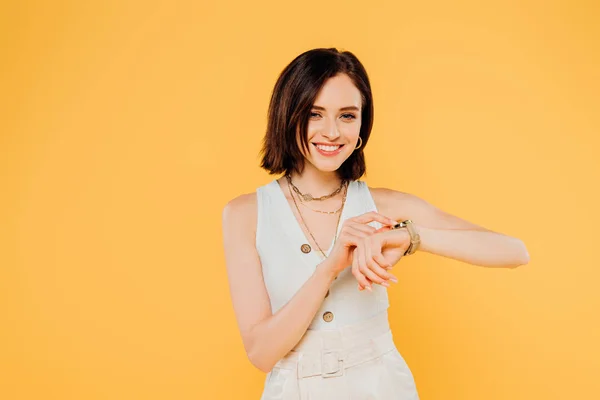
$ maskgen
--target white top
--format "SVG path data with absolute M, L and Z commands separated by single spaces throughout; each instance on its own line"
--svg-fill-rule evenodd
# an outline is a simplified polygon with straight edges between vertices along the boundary
M 276 312 L 287 303 L 313 273 L 322 259 L 317 250 L 313 249 L 308 253 L 301 252 L 301 245 L 310 243 L 298 222 L 282 189 L 277 180 L 257 188 L 257 213 L 256 246 L 261 261 L 263 276 L 270 299 L 272 313 Z M 335 329 L 365 320 L 387 310 L 389 303 L 386 288 L 380 285 L 372 285 L 373 292 L 358 290 L 358 283 L 348 267 L 341 272 L 330 288 L 330 294 L 326 297 L 308 329 Z M 346 219 L 377 210 L 367 184 L 362 181 L 350 181 L 348 188 L 346 202 L 341 214 L 338 232 Z M 333 313 L 333 319 L 328 322 L 322 316 L 328 312 Z M 382 225 L 375 221 L 368 224 L 378 229 Z

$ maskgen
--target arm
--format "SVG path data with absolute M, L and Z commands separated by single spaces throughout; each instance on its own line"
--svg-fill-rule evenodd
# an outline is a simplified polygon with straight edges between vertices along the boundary
M 420 250 L 475 265 L 489 267 L 507 267 L 511 268 L 527 264 L 530 258 L 524 243 L 519 239 L 489 230 L 457 217 L 439 209 L 417 196 L 387 189 L 371 189 L 375 200 L 382 213 L 393 216 L 398 220 L 410 219 L 414 222 L 421 237 L 421 243 Z M 386 232 L 391 241 L 395 240 L 399 243 L 406 239 L 407 233 L 403 230 Z
M 327 268 L 325 263 L 319 264 L 315 271 L 289 302 L 274 314 L 272 314 L 268 294 L 264 283 L 260 261 L 255 245 L 256 209 L 256 194 L 247 194 L 239 197 L 229 202 L 224 208 L 222 218 L 225 255 L 230 292 L 238 325 L 246 352 L 251 363 L 266 373 L 300 341 L 322 303 L 328 289 L 335 278 L 331 268 Z

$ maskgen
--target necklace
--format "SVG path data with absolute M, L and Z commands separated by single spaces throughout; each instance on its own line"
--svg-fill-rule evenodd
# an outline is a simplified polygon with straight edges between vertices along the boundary
M 344 187 L 345 181 L 342 180 L 341 185 L 333 192 L 327 195 L 325 195 L 315 198 L 309 193 L 303 194 L 293 183 L 290 175 L 286 175 L 287 180 L 293 189 L 296 194 L 304 201 L 322 201 L 330 198 L 338 194 L 342 189 Z
M 289 191 L 302 222 L 306 229 L 316 245 L 318 249 L 321 253 L 323 259 L 327 258 L 324 251 L 323 251 L 310 230 L 307 225 L 303 217 L 299 207 L 294 196 L 292 192 L 291 186 L 289 183 L 288 186 Z M 343 195 L 342 204 L 342 210 L 345 204 L 347 193 L 347 189 L 348 185 L 344 182 L 343 182 L 342 186 L 346 188 Z M 341 218 L 341 211 L 337 221 L 336 228 L 336 232 L 333 240 L 333 244 L 335 244 L 337 237 L 337 231 L 339 227 L 339 223 Z M 288 178 L 288 183 L 292 180 Z
M 306 204 L 304 202 L 300 201 L 300 204 L 304 206 L 312 211 L 325 214 L 329 214 L 329 215 L 338 213 L 339 212 L 342 210 L 342 206 L 340 206 L 337 210 L 331 211 L 326 211 L 314 209 L 310 207 Z

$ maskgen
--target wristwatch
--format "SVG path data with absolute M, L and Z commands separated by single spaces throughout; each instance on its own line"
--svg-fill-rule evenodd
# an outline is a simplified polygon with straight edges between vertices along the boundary
M 397 229 L 406 228 L 410 236 L 410 244 L 406 251 L 405 251 L 404 255 L 411 255 L 416 252 L 420 245 L 420 236 L 411 220 L 407 220 L 400 222 L 393 226 L 393 229 Z

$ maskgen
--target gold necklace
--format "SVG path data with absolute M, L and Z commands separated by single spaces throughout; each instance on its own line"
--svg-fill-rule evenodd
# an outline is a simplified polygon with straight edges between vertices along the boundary
M 292 192 L 291 185 L 288 184 L 288 188 L 293 201 L 296 208 L 303 224 L 319 250 L 322 254 L 322 258 L 327 258 L 324 251 L 323 251 L 310 230 L 307 225 L 305 221 L 299 208 L 295 198 Z M 341 211 L 337 221 L 335 235 L 333 240 L 333 244 L 335 244 L 337 237 L 337 232 L 339 228 L 339 224 L 341 219 Z M 346 187 L 342 201 L 342 210 L 345 204 L 347 193 L 347 189 L 348 185 L 344 183 L 342 185 Z M 290 183 L 290 181 L 288 178 L 288 183 Z
M 338 213 L 339 212 L 342 210 L 342 206 L 340 206 L 337 210 L 331 211 L 326 211 L 314 209 L 310 207 L 306 204 L 304 202 L 300 201 L 300 204 L 304 206 L 312 211 L 325 214 L 329 214 L 329 215 Z
M 301 193 L 299 189 L 294 185 L 289 174 L 286 174 L 286 178 L 293 189 L 302 200 L 307 201 L 322 201 L 330 198 L 336 195 L 341 191 L 344 186 L 345 182 L 346 181 L 342 180 L 340 187 L 330 194 L 321 196 L 317 198 L 313 197 L 310 193 L 305 194 Z

